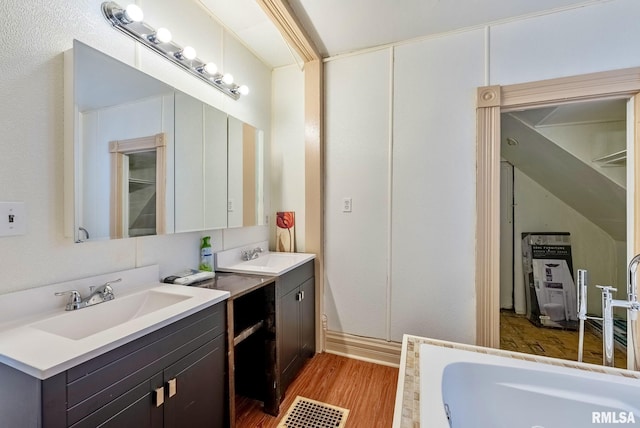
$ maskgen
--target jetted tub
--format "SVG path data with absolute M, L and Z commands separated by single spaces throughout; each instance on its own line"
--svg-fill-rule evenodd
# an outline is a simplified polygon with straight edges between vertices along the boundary
M 439 346 L 421 344 L 420 349 L 420 421 L 422 427 L 437 428 L 577 428 L 604 426 L 640 426 L 640 379 L 617 375 L 591 372 L 583 370 Z M 555 360 L 561 365 L 563 360 Z

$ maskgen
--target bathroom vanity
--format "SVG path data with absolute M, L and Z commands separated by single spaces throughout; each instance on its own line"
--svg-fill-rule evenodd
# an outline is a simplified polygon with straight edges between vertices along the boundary
M 5 316 L 0 323 L 0 376 L 3 380 L 0 390 L 0 426 L 45 428 L 115 426 L 156 427 L 202 426 L 223 427 L 225 404 L 225 360 L 226 292 L 158 284 L 158 270 L 156 266 L 95 277 L 89 281 L 81 280 L 0 296 L 0 309 Z M 115 279 L 119 275 L 124 279 L 114 288 L 115 300 L 72 311 L 64 311 L 64 298 L 53 296 L 56 292 L 73 289 L 85 296 L 89 287 Z M 30 302 L 32 312 L 15 315 Z
M 224 415 L 224 386 L 225 354 L 224 331 L 226 306 L 222 302 L 150 334 L 70 369 L 42 382 L 42 427 L 59 427 L 90 428 L 103 426 L 170 427 L 196 426 L 223 427 Z
M 315 354 L 315 328 L 314 263 L 312 256 L 279 275 L 253 274 L 234 272 L 218 272 L 215 279 L 201 283 L 200 287 L 227 291 L 231 294 L 227 302 L 227 335 L 229 376 L 228 381 L 230 426 L 235 427 L 235 399 L 237 394 L 264 402 L 264 412 L 277 416 L 287 388 L 303 366 L 304 362 Z

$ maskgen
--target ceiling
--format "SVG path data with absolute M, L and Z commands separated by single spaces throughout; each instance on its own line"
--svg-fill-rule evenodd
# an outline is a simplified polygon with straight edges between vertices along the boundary
M 456 30 L 475 27 L 519 17 L 547 13 L 561 9 L 578 7 L 608 0 L 282 0 L 287 1 L 323 56 L 328 57 L 369 48 Z M 199 3 L 266 63 L 274 68 L 300 62 L 299 58 L 291 52 L 277 30 L 255 0 L 194 0 Z
M 618 241 L 626 241 L 626 189 L 608 177 L 605 170 L 580 159 L 540 132 L 541 128 L 571 125 L 591 125 L 590 132 L 605 135 L 609 132 L 605 124 L 613 122 L 626 122 L 626 99 L 606 99 L 595 101 L 575 103 L 508 113 L 503 113 L 501 117 L 501 156 L 521 171 Z M 518 144 L 509 144 L 509 139 Z

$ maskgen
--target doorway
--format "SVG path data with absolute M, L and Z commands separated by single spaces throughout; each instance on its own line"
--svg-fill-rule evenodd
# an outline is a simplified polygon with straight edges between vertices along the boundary
M 504 349 L 577 361 L 578 347 L 578 325 L 575 275 L 576 269 L 586 269 L 588 273 L 587 311 L 590 318 L 587 322 L 584 361 L 598 364 L 602 363 L 601 320 L 601 296 L 594 284 L 611 285 L 620 291 L 618 298 L 626 296 L 626 212 L 627 98 L 577 102 L 501 113 L 501 178 L 500 347 Z M 616 366 L 626 368 L 626 311 L 619 311 L 615 324 L 618 328 Z M 542 252 L 543 243 L 549 251 Z
M 628 135 L 631 142 L 628 146 L 629 151 L 628 176 L 628 216 L 629 220 L 627 257 L 640 251 L 640 234 L 634 232 L 640 229 L 640 216 L 634 216 L 640 204 L 640 199 L 634 190 L 638 186 L 639 178 L 633 166 L 637 163 L 635 147 L 639 139 L 637 135 L 640 106 L 635 97 L 640 91 L 640 68 L 628 69 L 555 79 L 516 85 L 483 87 L 478 89 L 477 104 L 477 186 L 476 199 L 477 225 L 476 276 L 477 330 L 476 341 L 478 345 L 498 348 L 500 343 L 499 273 L 500 236 L 499 213 L 500 207 L 499 194 L 500 172 L 500 114 L 505 111 L 562 104 L 572 102 L 611 98 L 630 98 L 630 117 Z M 635 369 L 634 352 L 638 352 L 638 343 L 628 349 L 628 367 Z
M 110 234 L 111 238 L 121 238 L 161 234 L 165 233 L 166 169 L 166 140 L 163 132 L 152 136 L 109 142 L 109 148 L 111 159 Z

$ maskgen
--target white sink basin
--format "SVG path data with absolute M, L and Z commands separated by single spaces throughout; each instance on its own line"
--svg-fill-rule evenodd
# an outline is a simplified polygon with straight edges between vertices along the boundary
M 315 258 L 315 254 L 301 253 L 267 252 L 259 255 L 255 260 L 244 261 L 226 266 L 218 266 L 217 270 L 228 272 L 256 274 L 271 275 L 277 276 L 282 274 Z
M 7 365 L 40 380 L 46 379 L 193 314 L 221 302 L 230 296 L 226 291 L 158 283 L 160 275 L 158 264 L 137 268 L 98 275 L 0 295 L 0 365 Z M 90 286 L 111 281 L 117 278 L 123 278 L 114 289 L 115 299 L 92 306 L 72 311 L 64 311 L 66 298 L 56 297 L 55 293 L 67 290 L 77 290 L 84 296 L 88 295 Z
M 60 336 L 75 340 L 79 340 L 108 329 L 183 301 L 191 297 L 152 289 L 122 297 L 117 297 L 113 300 L 81 309 L 66 312 L 61 315 L 47 319 L 31 325 L 30 327 Z

